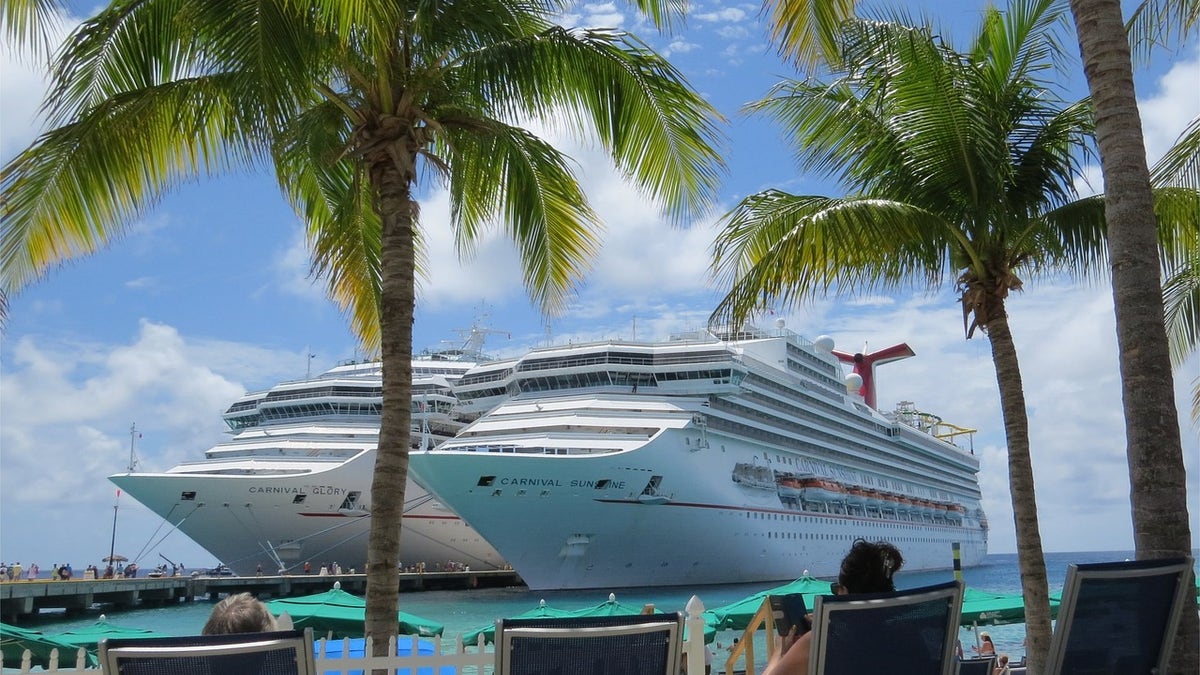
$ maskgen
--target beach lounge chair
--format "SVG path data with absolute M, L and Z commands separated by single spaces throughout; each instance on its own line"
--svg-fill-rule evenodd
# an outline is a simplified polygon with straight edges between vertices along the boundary
M 808 675 L 860 675 L 864 673 L 886 673 L 890 675 L 954 675 L 957 664 L 954 654 L 964 587 L 960 581 L 889 593 L 816 596 Z
M 1090 675 L 1094 673 L 1165 673 L 1167 664 L 1186 594 L 1195 591 L 1191 581 L 1193 560 L 1189 557 L 1184 558 L 1069 565 L 1045 671 L 1050 675 Z
M 996 665 L 996 656 L 988 656 L 986 657 L 974 658 L 959 660 L 957 668 L 957 675 L 992 675 Z
M 496 675 L 539 675 L 551 673 L 564 675 L 678 675 L 681 661 L 683 622 L 682 613 L 552 618 L 501 619 L 496 622 L 495 647 Z
M 157 638 L 136 638 L 103 640 L 99 645 L 99 659 L 104 672 L 115 675 L 315 675 L 315 663 L 311 630 L 238 634 Z

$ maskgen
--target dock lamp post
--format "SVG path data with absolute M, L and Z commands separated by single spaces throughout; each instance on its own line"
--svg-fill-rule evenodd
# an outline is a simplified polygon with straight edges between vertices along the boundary
M 106 570 L 111 569 L 115 570 L 114 562 L 113 558 L 115 557 L 115 534 L 117 522 L 119 499 L 121 492 L 119 488 L 116 492 L 116 497 L 114 501 L 114 511 L 112 531 L 112 536 L 110 542 L 110 554 L 107 559 L 108 564 Z

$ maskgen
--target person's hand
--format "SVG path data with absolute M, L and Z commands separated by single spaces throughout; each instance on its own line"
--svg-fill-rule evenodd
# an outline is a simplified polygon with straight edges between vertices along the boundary
M 777 644 L 781 655 L 787 652 L 795 642 L 800 638 L 797 634 L 798 627 L 792 624 L 787 635 L 777 638 Z

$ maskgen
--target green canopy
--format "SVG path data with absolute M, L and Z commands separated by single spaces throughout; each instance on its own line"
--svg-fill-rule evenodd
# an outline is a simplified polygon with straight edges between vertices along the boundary
M 994 593 L 971 588 L 965 589 L 960 626 L 987 625 L 999 625 L 1024 622 L 1023 596 L 1019 594 L 1008 594 Z M 1059 605 L 1059 599 L 1050 597 L 1051 618 L 1056 617 Z
M 511 618 L 523 619 L 530 618 L 560 618 L 637 615 L 642 613 L 643 606 L 628 605 L 618 602 L 614 594 L 610 594 L 607 602 L 577 610 L 564 610 L 548 606 L 543 598 L 538 606 Z M 479 635 L 484 635 L 486 644 L 494 642 L 495 626 L 494 624 L 479 628 L 462 635 L 463 644 L 469 646 L 477 643 Z M 704 630 L 705 642 L 710 643 L 715 640 L 716 632 L 715 626 L 706 625 Z M 684 640 L 688 634 L 685 625 Z M 664 613 L 656 609 L 654 613 Z
M 105 639 L 124 638 L 137 638 L 168 637 L 167 634 L 151 630 L 121 626 L 109 623 L 105 616 L 101 615 L 100 619 L 90 626 L 54 634 L 54 638 L 64 643 L 78 647 L 83 647 L 91 651 L 96 650 L 100 641 Z
M 37 631 L 21 628 L 0 622 L 0 650 L 3 654 L 2 660 L 4 668 L 20 668 L 24 651 L 31 651 L 31 665 L 48 668 L 52 650 L 58 649 L 60 667 L 73 667 L 76 662 L 78 648 Z M 86 659 L 87 666 L 98 666 L 98 659 L 89 652 Z
M 570 612 L 570 616 L 583 617 L 636 615 L 642 612 L 644 606 L 636 606 L 624 604 L 616 600 L 615 594 L 610 593 L 608 600 L 599 604 Z
M 534 618 L 562 618 L 574 615 L 571 611 L 554 608 L 547 605 L 543 598 L 537 606 L 513 617 L 521 619 Z M 478 637 L 481 633 L 485 639 L 485 644 L 494 642 L 495 626 L 494 624 L 479 628 L 464 634 L 462 640 L 464 645 L 475 645 L 478 641 Z
M 306 596 L 273 600 L 267 603 L 268 611 L 277 616 L 285 612 L 289 614 L 296 629 L 312 628 L 315 635 L 321 637 L 331 631 L 335 638 L 364 637 L 365 599 L 340 590 L 340 583 L 335 583 L 334 588 L 327 592 Z M 403 612 L 398 612 L 399 634 L 426 636 L 441 635 L 445 629 L 442 624 Z
M 735 602 L 706 611 L 705 616 L 707 623 L 720 630 L 745 630 L 767 596 L 775 595 L 802 594 L 810 612 L 814 606 L 814 598 L 819 595 L 830 595 L 830 582 L 805 576 L 787 584 L 762 591 Z

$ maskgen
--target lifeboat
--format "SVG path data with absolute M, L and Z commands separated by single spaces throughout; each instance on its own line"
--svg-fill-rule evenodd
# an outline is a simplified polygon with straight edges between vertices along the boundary
M 733 482 L 746 487 L 772 490 L 776 489 L 776 482 L 774 472 L 769 466 L 740 462 L 735 464 L 732 474 Z
M 777 492 L 781 498 L 793 500 L 800 499 L 803 495 L 803 487 L 801 479 L 795 475 L 787 474 L 777 477 Z
M 810 501 L 843 501 L 846 497 L 846 489 L 834 480 L 814 477 L 801 480 L 803 498 Z
M 856 505 L 866 505 L 868 501 L 868 497 L 867 490 L 857 486 L 848 486 L 846 489 L 846 501 L 851 504 Z

